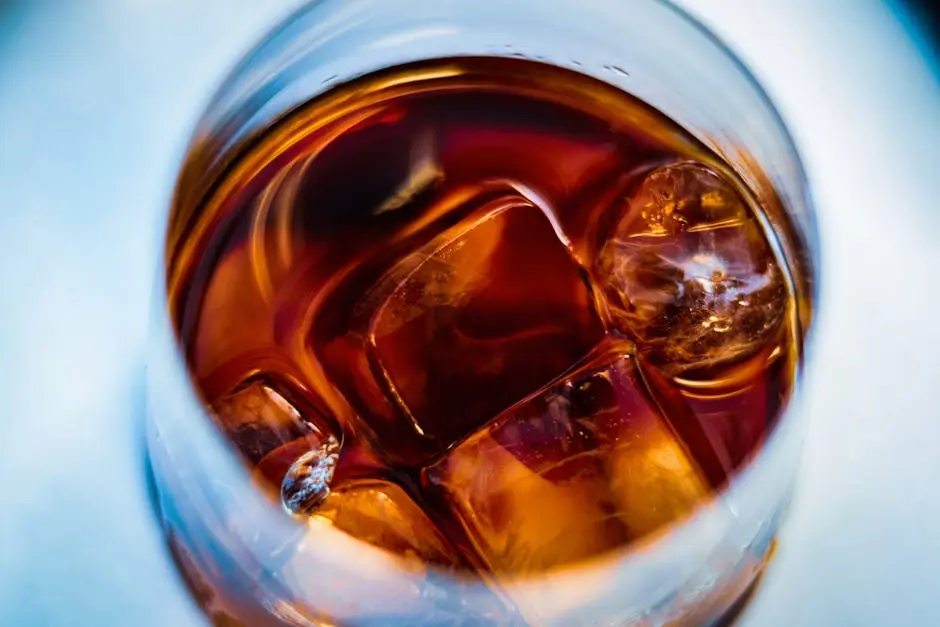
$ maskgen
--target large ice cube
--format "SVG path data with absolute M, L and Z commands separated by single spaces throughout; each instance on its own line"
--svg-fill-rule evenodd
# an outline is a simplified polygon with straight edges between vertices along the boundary
M 683 162 L 654 169 L 611 209 L 620 215 L 595 261 L 595 274 L 607 293 L 615 326 L 636 339 L 648 360 L 671 373 L 735 361 L 756 353 L 779 329 L 787 311 L 788 291 L 784 276 L 756 215 L 736 189 L 716 171 L 701 163 Z
M 441 493 L 484 561 L 496 572 L 509 573 L 545 570 L 599 554 L 652 531 L 689 511 L 704 496 L 707 488 L 695 464 L 659 414 L 637 375 L 630 343 L 620 342 L 603 348 L 575 371 L 511 408 L 446 455 L 440 462 L 425 471 L 425 482 Z
M 554 481 L 543 476 L 512 455 L 488 434 L 473 437 L 449 454 L 445 462 L 428 472 L 429 481 L 440 486 L 475 548 L 488 567 L 499 573 L 536 572 L 593 556 L 625 542 L 626 536 L 609 501 L 603 478 L 603 468 L 598 459 L 573 458 L 548 469 L 558 469 L 566 475 L 564 480 Z
M 457 553 L 420 507 L 398 485 L 379 479 L 364 479 L 344 485 L 332 492 L 315 512 L 314 517 L 329 521 L 336 527 L 357 538 L 398 555 L 444 566 L 456 567 L 462 563 Z
M 463 210 L 466 217 L 393 265 L 361 299 L 352 315 L 368 319 L 368 330 L 332 341 L 322 352 L 327 368 L 387 450 L 399 462 L 418 464 L 446 448 L 561 373 L 590 351 L 605 333 L 594 307 L 593 295 L 580 267 L 574 262 L 546 213 L 519 191 L 496 197 L 488 190 L 487 200 L 471 211 Z M 475 198 L 462 201 L 472 206 Z

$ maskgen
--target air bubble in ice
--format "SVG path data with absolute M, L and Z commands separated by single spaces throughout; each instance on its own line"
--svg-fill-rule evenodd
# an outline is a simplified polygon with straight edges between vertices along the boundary
M 281 484 L 281 497 L 284 507 L 291 513 L 297 515 L 309 514 L 326 499 L 330 492 L 330 486 L 338 460 L 340 445 L 338 441 L 333 435 L 329 435 L 320 445 L 299 457 L 289 468 Z

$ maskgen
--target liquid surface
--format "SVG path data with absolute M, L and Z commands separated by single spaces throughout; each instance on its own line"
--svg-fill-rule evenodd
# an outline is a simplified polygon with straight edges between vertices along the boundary
M 668 528 L 718 492 L 759 449 L 788 401 L 798 357 L 791 283 L 749 194 L 730 169 L 674 123 L 629 96 L 588 77 L 528 61 L 466 58 L 404 66 L 344 85 L 300 108 L 262 136 L 233 163 L 170 258 L 171 302 L 193 379 L 219 423 L 265 490 L 295 516 L 320 518 L 356 537 L 409 559 L 448 568 L 501 575 L 541 572 L 592 558 Z

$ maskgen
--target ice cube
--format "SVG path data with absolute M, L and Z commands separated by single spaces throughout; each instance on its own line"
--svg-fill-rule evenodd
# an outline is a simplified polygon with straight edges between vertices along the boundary
M 287 392 L 290 386 L 271 377 L 263 375 L 254 375 L 243 381 L 230 392 L 215 401 L 212 408 L 231 440 L 253 466 L 274 449 L 309 435 L 315 438 L 321 433 L 322 426 L 317 418 L 303 415 L 296 402 L 297 392 Z
M 563 461 L 555 467 L 566 475 L 565 480 L 553 481 L 527 466 L 503 447 L 488 433 L 472 437 L 449 454 L 445 461 L 428 471 L 428 481 L 439 486 L 483 561 L 497 573 L 537 572 L 596 555 L 626 541 L 625 532 L 608 500 L 600 460 L 581 457 Z
M 329 495 L 315 513 L 315 518 L 328 521 L 334 526 L 358 539 L 389 551 L 397 555 L 447 567 L 456 567 L 462 563 L 458 554 L 420 507 L 396 484 L 379 479 L 363 479 L 339 487 Z
M 620 520 L 631 538 L 638 538 L 658 530 L 690 513 L 708 494 L 709 488 L 698 463 L 661 413 L 649 393 L 639 372 L 632 351 L 621 351 L 615 342 L 604 349 L 591 366 L 590 376 L 577 379 L 571 394 L 579 406 L 588 410 L 579 412 L 591 426 L 604 462 L 611 496 Z
M 425 481 L 441 494 L 486 564 L 499 574 L 544 570 L 581 560 L 619 546 L 688 512 L 707 491 L 696 467 L 657 410 L 637 374 L 630 342 L 618 342 L 605 346 L 575 370 L 510 409 L 448 453 L 442 460 L 425 471 Z
M 487 200 L 466 213 L 464 219 L 392 265 L 359 302 L 351 316 L 369 320 L 366 332 L 350 334 L 329 343 L 321 353 L 329 371 L 386 449 L 399 463 L 420 464 L 565 371 L 598 343 L 606 332 L 594 307 L 593 294 L 580 267 L 573 260 L 547 214 L 518 190 L 495 198 L 488 187 Z M 462 201 L 472 206 L 474 198 Z
M 341 434 L 337 426 L 303 399 L 299 391 L 273 374 L 251 376 L 213 404 L 213 410 L 232 443 L 255 470 L 255 477 L 268 487 L 279 487 L 282 503 L 291 513 L 306 513 L 322 501 L 328 493 L 341 445 Z
M 755 212 L 726 178 L 702 163 L 682 162 L 654 169 L 612 207 L 620 216 L 594 262 L 596 279 L 605 286 L 614 326 L 635 339 L 648 360 L 672 374 L 742 359 L 754 354 L 780 329 L 788 308 L 788 289 L 776 257 Z
M 657 413 L 648 412 L 643 414 L 630 416 L 622 424 L 623 431 L 614 441 L 607 456 L 607 464 L 611 489 L 618 507 L 620 518 L 633 537 L 641 537 L 659 530 L 691 513 L 709 493 L 709 486 L 699 466 L 667 423 Z

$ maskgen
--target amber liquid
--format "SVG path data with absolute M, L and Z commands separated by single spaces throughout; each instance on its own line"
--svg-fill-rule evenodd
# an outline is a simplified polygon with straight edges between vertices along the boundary
M 574 72 L 519 59 L 460 58 L 398 67 L 342 85 L 300 107 L 259 136 L 234 159 L 183 233 L 171 234 L 170 300 L 193 379 L 224 433 L 251 467 L 259 485 L 296 517 L 320 517 L 347 533 L 404 557 L 486 577 L 547 571 L 592 558 L 668 529 L 715 495 L 756 455 L 787 404 L 799 355 L 791 281 L 760 208 L 730 168 L 674 122 L 618 89 Z

